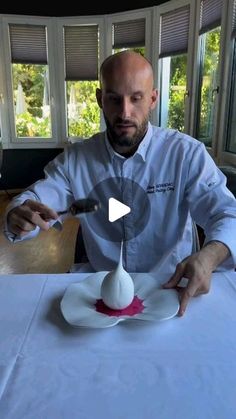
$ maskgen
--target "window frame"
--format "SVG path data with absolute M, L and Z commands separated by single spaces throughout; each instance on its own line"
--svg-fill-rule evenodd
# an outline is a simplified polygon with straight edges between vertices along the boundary
M 20 16 L 4 16 L 2 19 L 2 24 L 3 32 L 2 36 L 3 42 L 4 56 L 5 70 L 8 77 L 6 77 L 6 107 L 9 113 L 8 129 L 9 135 L 8 134 L 7 148 L 49 148 L 60 147 L 58 126 L 57 121 L 57 113 L 55 103 L 54 93 L 56 90 L 54 85 L 55 83 L 55 77 L 53 77 L 55 64 L 53 34 L 52 18 L 42 17 Z M 14 105 L 12 87 L 11 56 L 9 32 L 9 24 L 21 24 L 42 25 L 46 27 L 47 33 L 47 48 L 49 73 L 50 93 L 51 126 L 52 135 L 50 138 L 36 137 L 17 137 L 15 130 Z
M 6 88 L 6 82 L 4 68 L 6 66 L 3 66 L 4 60 L 3 48 L 0 48 L 0 63 L 2 63 L 2 65 L 0 65 L 0 125 L 1 129 L 0 136 L 0 140 L 2 147 L 3 148 L 7 148 L 8 142 L 8 116 L 6 102 L 7 95 Z M 3 39 L 3 29 L 2 20 L 0 17 L 0 39 Z
M 106 57 L 112 54 L 113 47 L 112 42 L 112 27 L 114 23 L 128 21 L 132 20 L 145 19 L 145 57 L 151 61 L 152 51 L 152 12 L 153 8 L 151 6 L 150 8 L 140 9 L 134 10 L 130 12 L 121 12 L 108 15 L 105 16 L 105 30 L 107 35 L 105 41 L 105 53 Z M 106 127 L 104 119 L 102 114 L 101 121 L 101 128 L 103 131 Z
M 219 56 L 219 69 L 217 83 L 219 90 L 215 92 L 215 116 L 213 124 L 212 147 L 206 147 L 207 150 L 216 163 L 219 161 L 219 145 L 221 142 L 221 137 L 219 129 L 219 122 L 223 111 L 220 105 L 222 98 L 223 91 L 222 80 L 222 76 L 224 72 L 224 53 L 223 55 L 225 40 L 225 33 L 227 9 L 227 4 L 228 0 L 223 0 L 222 8 L 221 25 L 220 23 L 221 31 L 220 45 Z M 196 10 L 195 14 L 196 18 L 195 35 L 195 55 L 193 60 L 194 64 L 194 75 L 193 82 L 194 88 L 192 100 L 192 108 L 190 126 L 190 135 L 194 136 L 196 135 L 197 119 L 199 104 L 199 93 L 198 95 L 199 87 L 202 56 L 201 44 L 200 25 L 201 0 L 196 0 Z
M 233 4 L 233 0 L 227 0 L 227 4 L 225 7 L 222 24 L 223 28 L 222 52 L 221 81 L 221 86 L 219 98 L 220 106 L 218 118 L 218 131 L 217 154 L 217 163 L 221 165 L 229 165 L 236 166 L 236 153 L 229 152 L 225 150 L 226 142 L 226 136 L 228 127 L 229 109 L 230 92 L 232 80 L 233 53 L 234 51 L 234 42 L 236 42 L 236 38 L 232 39 L 231 37 L 232 29 Z
M 114 23 L 124 22 L 132 20 L 145 19 L 145 56 L 147 59 L 151 59 L 151 26 L 152 28 L 151 21 L 151 12 L 152 8 L 144 8 L 146 9 L 141 9 L 130 12 L 121 12 L 106 16 L 107 30 L 107 34 L 108 34 L 106 42 L 106 56 L 112 55 L 112 48 L 113 50 L 112 41 L 112 27 Z
M 182 7 L 189 5 L 190 9 L 190 16 L 189 27 L 194 29 L 195 23 L 195 13 L 194 0 L 173 0 L 173 1 L 161 4 L 161 5 L 154 8 L 153 42 L 153 46 L 155 45 L 154 40 L 156 41 L 156 47 L 153 47 L 152 61 L 154 69 L 155 83 L 160 92 L 161 86 L 161 63 L 159 58 L 160 48 L 160 25 L 161 15 L 168 12 L 173 11 Z M 191 109 L 191 104 L 192 88 L 193 84 L 192 79 L 192 66 L 194 50 L 194 30 L 189 30 L 188 42 L 187 59 L 186 87 L 185 103 L 184 110 L 185 108 L 184 132 L 189 132 L 189 125 Z M 154 113 L 153 123 L 160 126 L 160 108 L 161 104 L 159 99 L 155 115 Z
M 79 137 L 70 137 L 67 135 L 66 100 L 65 78 L 64 55 L 63 31 L 65 26 L 88 25 L 98 25 L 100 38 L 99 41 L 99 62 L 101 62 L 105 59 L 105 55 L 104 24 L 104 18 L 97 16 L 86 16 L 82 17 L 75 17 L 57 18 L 57 41 L 58 49 L 57 47 L 58 57 L 57 79 L 58 95 L 58 100 L 60 104 L 58 111 L 58 115 L 60 119 L 60 127 L 62 135 L 64 145 L 68 144 L 68 142 L 73 142 L 79 139 Z M 100 127 L 101 125 L 101 111 L 100 113 Z

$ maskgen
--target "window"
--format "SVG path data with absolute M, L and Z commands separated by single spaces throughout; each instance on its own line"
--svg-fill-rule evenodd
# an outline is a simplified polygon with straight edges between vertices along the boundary
M 196 137 L 208 147 L 212 147 L 215 126 L 216 108 L 216 101 L 219 90 L 219 68 L 220 46 L 221 28 L 222 0 L 201 0 L 200 11 L 200 30 L 199 34 L 200 56 L 199 82 L 198 87 L 198 99 L 196 125 Z
M 9 30 L 12 73 L 14 109 L 16 137 L 38 137 L 49 138 L 52 136 L 51 131 L 51 122 L 50 103 L 48 69 L 47 56 L 47 34 L 46 27 L 42 25 L 9 24 Z
M 228 118 L 227 135 L 226 147 L 226 151 L 232 153 L 236 153 L 236 1 L 234 1 L 233 8 L 233 21 L 231 37 L 232 53 L 232 59 L 231 74 L 230 81 L 231 79 L 229 95 Z
M 236 153 L 236 43 L 234 39 L 233 67 L 232 65 L 232 69 L 231 87 L 230 96 L 230 102 L 228 118 L 228 130 L 227 134 L 226 151 L 233 153 Z
M 100 123 L 100 112 L 96 100 L 96 89 L 98 86 L 98 62 L 99 36 L 98 25 L 78 25 L 74 26 L 64 26 L 64 43 L 65 65 L 66 97 L 67 121 L 67 137 L 88 137 L 99 131 Z
M 160 93 L 159 119 L 161 127 L 168 127 L 177 129 L 181 131 L 185 130 L 186 101 L 187 93 L 187 59 L 190 16 L 190 4 L 185 5 L 185 6 L 164 12 L 160 14 L 159 53 Z
M 106 44 L 105 55 L 108 56 L 115 53 L 126 50 L 130 50 L 138 53 L 150 60 L 151 60 L 151 10 L 146 8 L 145 10 L 134 10 L 133 12 L 117 13 L 107 17 L 106 26 Z M 102 118 L 102 129 L 107 128 L 103 117 Z
M 113 54 L 120 51 L 129 49 L 140 53 L 141 55 L 145 56 L 145 18 L 140 18 L 140 19 L 124 21 L 113 23 L 112 28 L 112 40 Z
M 1 175 L 2 155 L 3 142 L 4 136 L 5 138 L 4 131 L 4 121 L 4 104 L 6 83 L 5 83 L 3 71 L 1 71 L 1 64 L 0 67 L 0 177 Z M 3 64 L 4 58 L 3 51 L 0 47 L 0 63 L 2 62 Z M 2 37 L 2 29 L 1 20 L 0 23 L 0 40 Z M 6 125 L 5 127 L 5 133 L 6 131 Z

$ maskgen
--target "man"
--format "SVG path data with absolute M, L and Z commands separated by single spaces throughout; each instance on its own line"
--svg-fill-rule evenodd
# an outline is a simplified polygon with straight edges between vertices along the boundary
M 107 127 L 106 132 L 97 134 L 88 140 L 75 144 L 67 149 L 46 167 L 46 178 L 38 182 L 27 191 L 14 199 L 8 209 L 6 235 L 12 240 L 31 237 L 37 229 L 47 230 L 51 224 L 48 220 L 56 220 L 58 216 L 57 212 L 66 208 L 75 200 L 88 196 L 96 185 L 116 177 L 122 184 L 122 179 L 127 180 L 122 187 L 133 202 L 134 215 L 140 203 L 136 204 L 133 194 L 133 180 L 144 192 L 143 198 L 150 204 L 149 218 L 138 234 L 132 234 L 132 210 L 130 216 L 131 224 L 123 217 L 124 231 L 131 231 L 130 239 L 125 241 L 124 266 L 128 272 L 149 272 L 170 273 L 170 279 L 163 287 L 168 288 L 177 287 L 182 277 L 188 278 L 188 283 L 180 298 L 180 315 L 184 314 L 189 298 L 209 291 L 212 272 L 225 261 L 225 267 L 232 268 L 236 265 L 236 200 L 225 186 L 225 177 L 217 168 L 202 143 L 177 131 L 154 127 L 148 122 L 150 113 L 155 107 L 158 95 L 153 86 L 153 74 L 151 64 L 139 54 L 127 50 L 107 58 L 101 66 L 100 87 L 96 93 L 98 103 L 103 112 Z M 96 233 L 88 218 L 80 217 L 88 259 L 94 270 L 112 270 L 118 261 L 119 245 L 111 236 L 110 242 L 105 234 L 110 227 L 109 221 L 100 223 L 101 232 Z M 192 219 L 205 229 L 206 239 L 204 247 L 199 251 L 193 253 Z

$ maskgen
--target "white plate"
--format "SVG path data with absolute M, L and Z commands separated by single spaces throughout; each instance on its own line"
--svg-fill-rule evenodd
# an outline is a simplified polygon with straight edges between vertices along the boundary
M 144 310 L 140 313 L 131 316 L 127 315 L 117 316 L 111 316 L 98 312 L 95 307 L 96 300 L 101 298 L 100 290 L 102 281 L 107 272 L 98 272 L 89 276 L 83 281 L 69 285 L 61 301 L 61 311 L 66 321 L 70 324 L 77 327 L 103 328 L 113 326 L 122 321 L 135 319 L 153 321 L 158 321 L 170 319 L 176 315 L 179 309 L 178 293 L 174 290 L 166 290 L 158 288 L 157 282 L 151 275 L 145 274 L 135 274 L 131 275 L 134 282 L 135 295 L 143 300 Z

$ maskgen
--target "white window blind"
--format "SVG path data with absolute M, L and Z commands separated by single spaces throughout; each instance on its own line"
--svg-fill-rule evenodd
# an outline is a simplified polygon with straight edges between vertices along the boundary
M 163 14 L 161 15 L 160 30 L 160 52 L 159 56 L 160 58 L 186 53 L 188 49 L 189 24 L 190 18 L 190 6 L 188 5 L 183 7 L 182 7 Z
M 145 19 L 144 18 L 140 19 L 132 20 L 122 22 L 118 22 L 113 24 L 113 49 L 124 48 L 128 48 L 141 47 L 145 46 Z
M 98 25 L 82 25 L 78 26 L 64 26 L 64 37 L 65 59 L 65 72 L 66 80 L 76 81 L 77 80 L 98 80 Z
M 222 4 L 223 0 L 203 0 L 201 1 L 200 22 L 200 34 L 206 33 L 207 32 L 215 28 L 221 24 L 222 8 Z
M 42 64 L 47 64 L 47 49 L 46 30 L 45 26 L 37 25 L 9 24 L 9 29 L 10 38 L 11 56 L 11 61 L 14 63 Z

